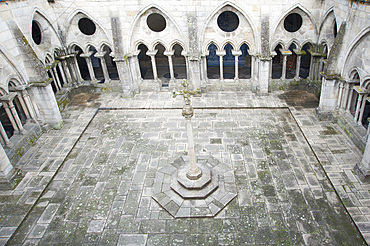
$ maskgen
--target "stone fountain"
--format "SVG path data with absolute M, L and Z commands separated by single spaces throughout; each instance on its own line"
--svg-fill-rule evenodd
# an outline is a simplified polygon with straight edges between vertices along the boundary
M 213 217 L 218 213 L 231 201 L 235 198 L 237 194 L 233 170 L 228 166 L 211 156 L 204 159 L 198 158 L 198 163 L 195 155 L 193 129 L 191 119 L 194 115 L 194 111 L 191 103 L 190 96 L 200 94 L 200 90 L 189 90 L 189 82 L 184 80 L 182 84 L 184 89 L 178 92 L 174 92 L 174 97 L 177 95 L 182 95 L 184 99 L 184 105 L 182 110 L 182 114 L 186 121 L 186 127 L 188 142 L 188 156 L 179 157 L 171 163 L 163 167 L 158 170 L 153 188 L 153 197 L 159 204 L 163 208 L 175 218 L 188 217 Z

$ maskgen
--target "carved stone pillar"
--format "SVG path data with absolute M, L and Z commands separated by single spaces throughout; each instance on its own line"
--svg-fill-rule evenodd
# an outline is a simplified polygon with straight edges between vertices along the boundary
M 16 93 L 12 92 L 7 95 L 0 97 L 0 101 L 3 103 L 3 106 L 13 127 L 16 133 L 23 133 L 24 131 L 24 129 L 17 112 L 16 111 L 13 102 L 12 102 L 14 98 L 16 95 Z
M 57 68 L 59 61 L 57 61 L 52 64 L 52 69 L 54 76 L 56 80 L 55 80 L 57 84 L 61 91 L 62 87 L 62 85 L 59 78 L 57 70 Z
M 354 119 L 354 122 L 358 124 L 358 125 L 362 125 L 362 119 L 365 106 L 367 98 L 368 93 L 367 91 L 362 89 L 357 86 L 354 86 L 354 89 L 359 95 L 356 108 Z
M 170 51 L 166 51 L 165 50 L 164 55 L 168 57 L 168 61 L 169 65 L 170 75 L 171 81 L 174 81 L 175 79 L 174 73 L 173 62 L 172 57 L 174 54 L 174 50 Z
M 10 162 L 9 159 L 6 154 L 2 146 L 0 144 L 0 177 L 6 177 L 12 171 L 13 167 Z
M 91 51 L 87 53 L 84 53 L 80 54 L 80 58 L 81 57 L 85 58 L 88 68 L 89 74 L 91 79 L 91 83 L 94 84 L 98 83 L 97 82 L 91 60 L 91 56 L 93 52 Z
M 297 55 L 296 68 L 295 79 L 298 80 L 299 78 L 300 69 L 301 61 L 302 56 L 306 54 L 306 52 L 301 50 L 294 49 L 295 54 Z
M 104 56 L 106 53 L 106 51 L 102 52 L 99 52 L 95 54 L 95 57 L 99 58 L 101 63 L 102 68 L 105 81 L 106 83 L 110 82 L 111 78 L 110 80 L 109 74 L 106 63 Z
M 155 55 L 157 54 L 158 50 L 156 49 L 157 50 L 149 51 L 149 49 L 146 53 L 146 55 L 150 56 L 151 60 L 153 75 L 154 80 L 157 81 L 158 81 L 158 76 L 156 64 Z
M 219 56 L 220 68 L 220 80 L 221 82 L 224 81 L 223 65 L 223 56 L 227 55 L 226 54 L 226 51 L 224 50 L 220 51 L 216 51 L 216 55 Z
M 31 83 L 31 85 L 28 89 L 34 102 L 37 104 L 34 108 L 37 109 L 37 113 L 39 116 L 41 121 L 54 127 L 55 128 L 61 128 L 62 118 L 56 100 L 49 81 L 44 82 L 36 83 Z
M 11 146 L 11 143 L 2 124 L 0 120 L 0 133 L 3 140 L 6 146 Z M 0 109 L 3 105 L 2 102 L 1 104 L 0 102 Z
M 239 70 L 238 66 L 239 62 L 239 56 L 242 55 L 242 51 L 241 50 L 237 50 L 237 51 L 232 50 L 232 55 L 234 55 L 235 59 L 235 75 L 234 79 L 237 80 L 239 80 Z
M 25 91 L 28 86 L 26 86 L 22 85 L 24 86 L 10 87 L 9 89 L 10 91 L 15 92 L 17 93 L 17 97 L 19 101 L 20 105 L 22 109 L 25 114 L 27 120 L 30 120 L 32 118 L 30 112 L 29 108 L 27 106 L 23 96 L 22 95 L 22 91 Z
M 264 94 L 268 93 L 270 76 L 271 72 L 271 63 L 272 57 L 260 57 L 259 60 L 259 68 L 258 73 L 259 71 L 258 78 L 259 84 L 257 90 L 258 88 L 257 92 Z
M 63 86 L 68 84 L 68 82 L 66 78 L 64 70 L 61 62 L 59 60 L 57 65 L 61 75 L 63 82 Z
M 342 102 L 343 104 L 342 100 L 343 102 L 343 93 L 344 83 L 345 82 L 341 81 L 339 83 L 339 93 L 338 97 L 337 106 L 339 108 L 341 108 Z
M 362 181 L 367 181 L 367 183 L 370 179 L 370 134 L 367 138 L 366 146 L 365 149 L 361 162 L 356 164 L 355 169 L 354 167 L 355 172 L 359 177 Z
M 280 51 L 283 57 L 283 61 L 282 74 L 281 79 L 284 80 L 286 79 L 287 63 L 287 56 L 291 55 L 293 53 L 289 50 L 285 51 L 281 49 L 280 50 Z

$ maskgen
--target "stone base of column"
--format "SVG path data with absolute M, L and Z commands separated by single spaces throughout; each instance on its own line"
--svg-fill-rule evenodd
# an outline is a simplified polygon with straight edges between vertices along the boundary
M 5 176 L 0 176 L 0 190 L 11 190 L 15 188 L 20 182 L 23 178 L 24 176 L 23 172 L 20 169 L 14 168 Z
M 355 172 L 361 181 L 366 182 L 370 182 L 370 172 L 369 168 L 365 167 L 365 165 L 361 162 L 359 163 L 357 163 L 354 169 Z
M 143 81 L 139 86 L 140 91 L 160 92 L 162 86 L 161 85 L 161 81 L 155 80 L 143 80 Z

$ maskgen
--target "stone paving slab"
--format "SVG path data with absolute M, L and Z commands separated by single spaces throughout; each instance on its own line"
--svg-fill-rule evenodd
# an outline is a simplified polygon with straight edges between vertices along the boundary
M 38 163 L 39 158 L 30 153 L 22 165 L 29 170 L 20 185 L 13 191 L 0 191 L 1 216 L 0 243 L 15 245 L 42 244 L 85 245 L 185 245 L 196 245 L 200 244 L 215 245 L 279 244 L 304 245 L 340 244 L 361 245 L 363 241 L 352 225 L 349 213 L 364 237 L 369 241 L 369 185 L 361 183 L 353 173 L 353 166 L 361 159 L 361 155 L 338 127 L 328 122 L 317 122 L 312 108 L 306 109 L 298 106 L 288 109 L 285 102 L 273 94 L 264 97 L 248 93 L 222 92 L 208 93 L 199 98 L 194 98 L 195 114 L 194 126 L 196 149 L 199 158 L 212 155 L 233 168 L 238 195 L 216 218 L 174 219 L 152 199 L 156 171 L 186 153 L 185 124 L 181 122 L 181 98 L 171 99 L 171 93 L 141 93 L 131 99 L 123 99 L 117 94 L 104 94 L 98 99 L 102 108 L 144 108 L 148 110 L 100 110 L 94 119 L 96 108 L 69 107 L 64 113 L 66 123 L 62 130 L 45 133 L 35 146 L 41 151 L 45 149 L 43 163 Z M 213 108 L 216 101 L 221 105 L 229 105 L 232 109 Z

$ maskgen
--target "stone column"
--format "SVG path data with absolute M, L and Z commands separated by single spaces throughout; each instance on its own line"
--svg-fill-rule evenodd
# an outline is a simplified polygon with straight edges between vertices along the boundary
M 51 76 L 57 91 L 59 91 L 61 89 L 58 84 L 53 70 L 53 64 L 49 63 L 48 65 L 47 63 L 47 68 L 46 68 L 48 72 L 49 72 Z
M 53 92 L 49 80 L 44 82 L 36 83 L 31 83 L 31 87 L 30 85 L 29 90 L 34 102 L 38 105 L 34 109 L 38 108 L 38 112 L 37 112 L 40 116 L 41 120 L 45 123 L 50 125 L 57 129 L 61 127 L 62 122 L 62 118 Z
M 356 164 L 355 168 L 354 169 L 355 173 L 357 174 L 360 179 L 360 180 L 368 182 L 370 180 L 369 176 L 370 178 L 370 134 L 367 138 L 366 146 L 365 149 L 361 162 Z
M 216 55 L 219 56 L 220 66 L 220 80 L 221 82 L 224 81 L 223 70 L 223 56 L 227 55 L 226 54 L 226 51 L 224 50 L 220 51 L 216 51 Z
M 55 62 L 52 64 L 52 68 L 55 79 L 56 78 L 55 82 L 56 81 L 58 86 L 60 89 L 61 91 L 62 87 L 57 71 L 58 62 L 59 61 Z
M 328 112 L 333 111 L 336 110 L 339 91 L 338 83 L 340 79 L 336 76 L 324 76 L 322 80 L 322 84 L 320 97 L 318 113 L 325 112 L 330 113 Z
M 156 64 L 155 55 L 157 54 L 158 50 L 156 49 L 157 50 L 149 51 L 149 49 L 146 53 L 146 55 L 150 56 L 151 60 L 153 75 L 153 79 L 156 81 L 158 81 L 158 76 Z
M 343 108 L 349 112 L 350 110 L 353 94 L 353 87 L 355 83 L 359 83 L 359 80 L 348 80 L 347 83 L 347 91 L 345 100 L 345 104 L 344 104 Z
M 238 76 L 239 70 L 238 66 L 239 60 L 239 56 L 242 55 L 242 51 L 239 50 L 237 51 L 232 50 L 232 55 L 236 56 L 235 57 L 235 78 L 233 79 L 238 80 L 239 80 L 239 74 Z
M 16 95 L 16 93 L 12 92 L 7 95 L 0 97 L 1 102 L 2 101 L 4 108 L 13 127 L 16 133 L 23 133 L 24 131 L 24 129 L 17 112 L 12 101 Z
M 189 77 L 189 81 L 191 82 L 192 86 L 192 88 L 196 89 L 201 87 L 200 74 L 200 65 L 201 67 L 200 61 L 201 61 L 199 56 L 197 55 L 193 56 L 188 56 L 186 60 L 188 61 L 188 65 L 187 70 Z
M 106 82 L 110 82 L 109 72 L 108 71 L 106 63 L 104 56 L 106 52 L 106 51 L 102 52 L 99 52 L 95 54 L 95 57 L 99 58 L 101 63 L 102 68 L 105 81 Z
M 13 167 L 10 162 L 2 146 L 0 144 L 0 176 L 2 177 L 6 177 L 12 171 Z
M 309 50 L 308 51 L 310 52 L 311 56 L 311 62 L 310 67 L 309 78 L 313 80 L 319 80 L 320 76 L 320 62 L 322 58 L 326 56 L 326 54 L 316 52 Z
M 297 56 L 296 66 L 296 70 L 295 79 L 298 80 L 299 78 L 300 68 L 301 60 L 302 56 L 306 54 L 307 53 L 303 50 L 300 50 L 294 49 L 294 52 Z
M 20 105 L 24 112 L 26 116 L 27 121 L 28 120 L 32 118 L 29 111 L 30 111 L 26 104 L 26 103 L 23 96 L 23 91 L 25 91 L 28 86 L 22 85 L 24 86 L 11 87 L 8 89 L 12 92 L 16 92 L 17 93 L 17 97 L 20 103 Z
M 66 57 L 61 57 L 57 58 L 60 59 L 60 63 L 66 76 L 67 83 L 71 85 L 73 83 L 73 79 L 67 63 Z
M 200 83 L 202 91 L 205 91 L 207 82 L 208 82 L 207 73 L 207 61 L 206 56 L 209 54 L 201 54 L 201 59 L 200 77 Z
M 174 54 L 174 50 L 170 51 L 166 51 L 165 50 L 164 55 L 168 57 L 169 68 L 170 72 L 170 77 L 171 79 L 169 80 L 173 81 L 175 80 L 174 71 L 172 57 Z
M 78 84 L 82 84 L 84 82 L 84 78 L 83 80 L 80 69 L 78 64 L 77 57 L 77 52 L 73 54 L 73 59 L 74 65 L 76 69 L 77 80 Z
M 270 76 L 271 72 L 271 62 L 272 58 L 270 57 L 260 57 L 259 60 L 259 67 L 258 76 L 259 78 L 258 92 L 263 94 L 268 93 Z
M 365 94 L 364 93 L 362 102 L 359 116 L 357 124 L 360 125 L 362 125 L 362 120 L 363 116 L 366 103 L 368 95 L 369 94 Z
M 339 83 L 339 92 L 337 104 L 337 108 L 341 108 L 343 93 L 344 83 L 345 82 L 341 81 Z
M 3 102 L 3 106 L 6 113 L 9 119 L 14 130 L 15 135 L 16 134 L 20 134 L 20 131 L 16 122 L 11 112 L 7 103 L 6 104 L 6 100 L 3 100 L 5 101 L 1 101 Z M 0 100 L 2 100 L 1 97 Z
M 362 89 L 357 86 L 354 86 L 354 89 L 359 95 L 358 99 L 355 113 L 354 118 L 354 122 L 358 124 L 359 125 L 363 124 L 362 123 L 363 112 L 365 107 L 366 102 L 368 93 L 367 91 Z
M 285 51 L 281 49 L 280 50 L 280 51 L 283 57 L 283 62 L 282 73 L 281 80 L 285 80 L 286 79 L 287 63 L 287 56 L 291 55 L 293 53 L 289 50 Z
M 96 79 L 90 56 L 91 56 L 93 52 L 91 51 L 89 52 L 80 54 L 80 58 L 81 57 L 85 58 L 88 68 L 89 74 L 91 79 L 91 83 L 94 84 L 98 83 L 97 82 L 97 79 Z
M 132 89 L 134 93 L 140 93 L 139 84 L 142 80 L 141 76 L 140 69 L 139 61 L 137 56 L 140 54 L 140 50 L 137 50 L 128 57 L 129 66 L 130 66 L 131 75 L 132 83 L 131 81 L 132 87 Z
M 358 121 L 360 110 L 362 102 L 363 96 L 363 94 L 359 94 L 357 103 L 356 108 L 355 114 L 354 117 L 354 122 L 357 123 Z
M 2 137 L 2 139 L 3 139 L 6 146 L 11 146 L 11 143 L 2 124 L 0 120 L 0 133 Z M 2 102 L 1 104 L 0 102 L 0 109 L 3 105 Z
M 118 57 L 114 58 L 115 63 L 116 62 L 118 74 L 120 79 L 120 85 L 123 97 L 129 97 L 138 92 L 139 91 L 137 85 L 138 84 L 133 85 L 132 77 L 131 76 L 129 64 L 127 56 L 121 58 Z
M 61 74 L 64 85 L 67 85 L 68 83 L 68 82 L 65 75 L 62 64 L 59 60 L 58 63 L 58 65 L 57 65 L 59 69 L 60 73 Z

